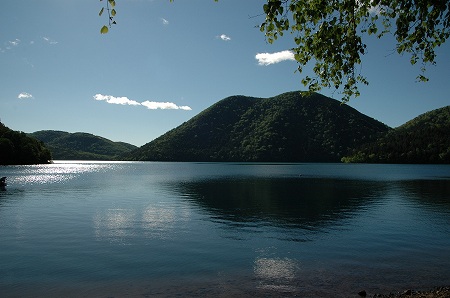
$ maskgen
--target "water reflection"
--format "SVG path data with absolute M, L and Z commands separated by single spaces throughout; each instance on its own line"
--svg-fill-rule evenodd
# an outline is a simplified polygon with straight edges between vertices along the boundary
M 133 232 L 134 221 L 135 217 L 135 211 L 128 209 L 108 209 L 105 214 L 98 213 L 94 218 L 94 228 L 95 234 L 98 239 L 106 238 L 112 241 L 124 241 L 124 238 L 131 236 Z
M 298 227 L 314 230 L 327 223 L 349 217 L 360 208 L 366 207 L 374 202 L 385 190 L 385 185 L 380 182 L 350 180 L 328 179 L 293 178 L 243 178 L 241 179 L 226 179 L 191 181 L 178 184 L 175 188 L 198 206 L 210 213 L 216 221 L 224 221 L 231 225 L 245 223 L 245 227 L 251 228 L 253 223 L 269 221 L 271 225 Z
M 173 237 L 174 230 L 179 229 L 179 224 L 188 218 L 189 214 L 185 212 L 180 212 L 173 206 L 167 206 L 163 204 L 151 204 L 141 210 L 133 209 L 115 208 L 104 210 L 99 210 L 95 215 L 93 220 L 94 224 L 94 231 L 95 235 L 98 240 L 106 239 L 113 242 L 127 243 L 133 241 L 131 238 L 135 237 L 140 238 L 142 237 L 152 239 L 167 239 Z
M 10 187 L 0 194 L 0 283 L 16 296 L 19 288 L 34 294 L 38 286 L 38 296 L 49 292 L 48 286 L 68 284 L 70 289 L 85 288 L 86 282 L 93 280 L 92 288 L 99 288 L 95 281 L 102 281 L 105 288 L 111 284 L 121 290 L 124 295 L 114 295 L 108 290 L 85 296 L 133 296 L 129 290 L 131 284 L 144 283 L 139 295 L 170 293 L 166 296 L 178 296 L 188 293 L 200 293 L 196 296 L 254 296 L 255 291 L 262 296 L 286 296 L 319 297 L 310 293 L 327 292 L 329 298 L 338 291 L 346 297 L 363 287 L 373 292 L 396 290 L 412 286 L 432 287 L 449 282 L 450 180 L 416 180 L 422 174 L 413 172 L 420 167 L 407 167 L 408 176 L 385 174 L 397 167 L 380 165 L 374 174 L 373 167 L 338 165 L 244 165 L 240 166 L 224 164 L 155 163 L 141 164 L 84 164 L 77 165 L 56 165 L 2 168 L 4 175 L 12 178 Z M 368 171 L 363 179 L 352 170 Z M 231 288 L 238 290 L 236 295 L 227 291 Z M 311 174 L 299 177 L 298 172 Z M 326 170 L 333 167 L 332 175 Z M 173 283 L 181 286 L 174 290 Z
M 149 237 L 154 238 L 164 239 L 169 235 L 168 231 L 173 229 L 176 219 L 176 212 L 172 207 L 167 208 L 161 207 L 148 206 L 144 211 L 142 217 L 142 224 L 144 229 L 146 233 Z
M 297 262 L 295 260 L 288 258 L 266 258 L 262 257 L 255 260 L 254 265 L 254 273 L 259 283 L 258 287 L 267 290 L 273 290 L 279 292 L 293 292 L 296 288 L 292 285 L 293 281 L 297 278 L 298 266 Z
M 402 181 L 398 182 L 397 186 L 399 191 L 409 198 L 422 205 L 423 206 L 433 207 L 434 208 L 447 210 L 447 212 L 450 212 L 450 180 L 445 180 L 418 180 Z
M 78 177 L 84 174 L 102 172 L 112 169 L 114 167 L 118 167 L 118 165 L 102 163 L 65 162 L 67 163 L 60 163 L 41 165 L 13 166 L 6 167 L 10 186 L 20 185 L 22 186 L 29 185 L 56 183 L 63 183 Z

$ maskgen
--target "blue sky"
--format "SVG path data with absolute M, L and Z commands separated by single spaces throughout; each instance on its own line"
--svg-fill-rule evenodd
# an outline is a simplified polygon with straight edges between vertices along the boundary
M 105 35 L 100 35 L 100 29 L 107 21 L 106 15 L 99 17 L 98 13 L 104 3 L 96 0 L 3 0 L 0 12 L 0 120 L 11 129 L 27 132 L 42 130 L 61 130 L 71 132 L 86 132 L 105 137 L 114 141 L 122 141 L 141 146 L 188 120 L 216 102 L 230 95 L 242 95 L 258 97 L 271 97 L 285 92 L 305 89 L 301 83 L 302 75 L 295 72 L 297 65 L 293 60 L 271 61 L 274 56 L 260 55 L 280 53 L 294 47 L 293 37 L 289 34 L 270 45 L 256 26 L 263 22 L 262 12 L 263 0 L 195 0 L 170 2 L 166 0 L 117 0 L 117 24 Z M 450 104 L 449 88 L 450 68 L 450 42 L 438 49 L 437 65 L 428 67 L 427 75 L 431 81 L 427 83 L 415 82 L 420 69 L 409 64 L 409 56 L 398 56 L 394 51 L 395 41 L 389 36 L 381 40 L 368 39 L 368 54 L 363 57 L 362 72 L 370 82 L 369 86 L 361 86 L 361 96 L 350 101 L 349 106 L 392 127 L 396 127 L 425 112 Z M 333 94 L 332 90 L 321 90 L 322 94 L 339 99 L 339 94 Z M 262 66 L 263 61 L 275 63 Z

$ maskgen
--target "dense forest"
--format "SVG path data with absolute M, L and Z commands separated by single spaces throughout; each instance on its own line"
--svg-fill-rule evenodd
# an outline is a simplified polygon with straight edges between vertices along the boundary
M 51 151 L 54 159 L 57 160 L 117 160 L 118 156 L 137 148 L 136 146 L 122 142 L 114 142 L 108 139 L 90 134 L 80 132 L 72 133 L 61 131 L 45 130 L 35 132 L 30 135 L 44 142 Z
M 301 92 L 290 92 L 270 98 L 257 98 L 241 96 L 233 96 L 219 101 L 193 118 L 149 143 L 123 156 L 124 159 L 163 161 L 264 161 L 287 162 L 338 162 L 355 147 L 374 140 L 389 130 L 387 126 L 338 101 L 319 94 L 305 95 Z
M 0 165 L 11 165 L 34 164 L 50 163 L 52 156 L 50 151 L 44 144 L 44 143 L 34 138 L 27 135 L 23 132 L 15 131 L 10 129 L 0 122 Z
M 389 132 L 377 140 L 363 145 L 355 150 L 350 156 L 342 158 L 342 161 L 347 162 L 384 163 L 450 163 L 450 106 L 428 112 L 419 116 L 399 127 Z

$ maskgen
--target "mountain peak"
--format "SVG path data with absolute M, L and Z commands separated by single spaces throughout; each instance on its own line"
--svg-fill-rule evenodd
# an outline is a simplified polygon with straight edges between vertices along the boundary
M 134 160 L 197 161 L 263 161 L 296 162 L 314 161 L 325 162 L 337 162 L 352 148 L 377 137 L 381 133 L 385 133 L 389 128 L 382 123 L 360 113 L 354 109 L 335 100 L 316 93 L 306 96 L 302 91 L 286 92 L 270 98 L 259 98 L 243 96 L 231 96 L 219 101 L 188 121 L 151 142 L 132 152 L 128 157 Z

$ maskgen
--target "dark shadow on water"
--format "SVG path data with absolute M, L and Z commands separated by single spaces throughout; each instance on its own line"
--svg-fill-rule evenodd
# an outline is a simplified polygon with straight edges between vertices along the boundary
M 414 180 L 404 181 L 398 182 L 398 186 L 401 191 L 409 198 L 425 206 L 444 208 L 450 211 L 450 180 L 439 179 L 441 180 Z
M 394 194 L 404 198 L 414 204 L 435 209 L 444 208 L 445 212 L 450 212 L 450 180 L 425 180 L 381 181 L 353 180 L 326 178 L 273 178 L 241 177 L 235 178 L 208 179 L 179 182 L 169 186 L 171 190 L 176 190 L 183 197 L 196 205 L 209 214 L 213 220 L 224 222 L 229 226 L 250 225 L 254 223 L 260 224 L 266 222 L 272 225 L 313 230 L 320 229 L 325 226 L 338 225 L 344 220 L 351 217 L 359 212 L 363 212 L 374 204 L 381 203 L 386 199 L 386 195 L 394 190 Z
M 179 183 L 171 187 L 184 195 L 183 196 L 217 219 L 227 221 L 232 224 L 269 221 L 271 225 L 296 226 L 314 230 L 322 225 L 341 220 L 350 216 L 359 209 L 366 207 L 374 202 L 384 191 L 385 185 L 380 182 L 352 180 L 303 178 L 242 178 L 236 179 L 226 178 L 228 179 L 206 180 Z

